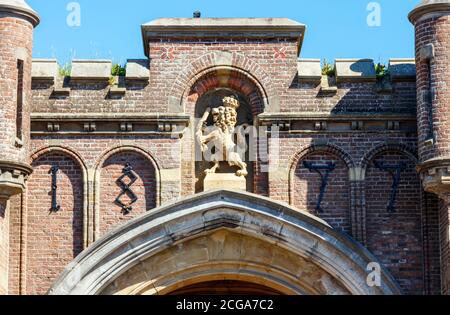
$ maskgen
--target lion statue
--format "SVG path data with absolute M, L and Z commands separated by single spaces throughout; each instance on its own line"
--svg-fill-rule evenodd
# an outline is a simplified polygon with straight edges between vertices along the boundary
M 233 97 L 225 97 L 223 100 L 223 106 L 216 108 L 207 108 L 199 123 L 196 134 L 198 140 L 201 146 L 202 153 L 205 153 L 208 149 L 208 143 L 213 142 L 216 148 L 221 154 L 225 161 L 227 161 L 230 166 L 236 166 L 240 168 L 235 174 L 239 177 L 244 177 L 248 175 L 247 164 L 243 162 L 240 156 L 236 151 L 236 145 L 233 140 L 234 129 L 237 123 L 237 110 L 240 106 L 239 101 Z M 204 172 L 211 174 L 215 173 L 220 166 L 220 161 L 217 157 L 217 154 L 213 154 L 213 160 L 214 166 Z M 206 124 L 210 114 L 212 115 L 214 124 L 210 129 L 212 130 L 206 135 L 204 135 Z

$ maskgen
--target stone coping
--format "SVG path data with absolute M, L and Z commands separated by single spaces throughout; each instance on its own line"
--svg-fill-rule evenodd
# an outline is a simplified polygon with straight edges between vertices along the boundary
M 31 72 L 32 79 L 43 80 L 55 80 L 55 79 L 58 75 L 58 64 L 56 59 L 33 59 L 32 64 L 32 74 Z
M 149 56 L 149 47 L 150 39 L 161 37 L 182 37 L 186 36 L 205 37 L 215 36 L 224 37 L 236 36 L 245 37 L 289 37 L 296 38 L 298 42 L 298 54 L 300 54 L 306 28 L 305 25 L 287 18 L 189 18 L 162 18 L 146 23 L 141 26 L 145 55 Z
M 35 28 L 40 22 L 40 18 L 38 14 L 23 0 L 0 0 L 0 12 L 11 12 L 11 13 L 24 16 L 26 18 L 28 18 Z
M 338 83 L 345 82 L 367 82 L 376 81 L 376 74 L 374 61 L 371 59 L 336 59 L 335 62 L 336 76 L 336 80 Z
M 414 58 L 392 58 L 389 62 L 389 66 L 388 68 L 392 81 L 403 80 L 416 80 L 416 66 Z
M 298 62 L 298 76 L 299 80 L 304 81 L 320 82 L 322 78 L 321 60 L 319 59 L 299 59 Z
M 72 61 L 72 68 L 70 77 L 74 79 L 85 79 L 96 80 L 94 79 L 103 80 L 111 78 L 112 60 L 83 60 L 77 59 Z M 54 80 L 58 75 L 58 63 L 56 59 L 33 59 L 32 64 L 32 79 L 37 80 Z M 126 66 L 126 79 L 131 80 L 148 80 L 150 72 L 149 67 L 149 59 L 128 59 Z
M 423 0 L 420 4 L 413 9 L 409 14 L 408 17 L 411 23 L 415 24 L 419 19 L 425 15 L 434 13 L 439 14 L 450 14 L 450 0 Z
M 109 60 L 85 60 L 77 59 L 72 61 L 71 78 L 76 80 L 78 79 L 82 80 L 83 79 L 108 80 L 111 76 L 112 62 Z
M 149 78 L 150 71 L 149 66 L 149 60 L 147 59 L 129 59 L 128 61 L 127 59 L 126 70 L 126 77 L 127 79 L 136 80 L 148 80 Z

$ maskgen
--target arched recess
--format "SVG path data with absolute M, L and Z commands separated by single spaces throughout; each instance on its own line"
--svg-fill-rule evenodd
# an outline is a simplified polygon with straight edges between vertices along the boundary
M 366 246 L 392 273 L 408 294 L 424 294 L 423 280 L 424 274 L 422 216 L 422 192 L 420 179 L 416 170 L 417 160 L 413 150 L 403 145 L 381 145 L 370 152 L 364 157 L 362 165 L 365 176 L 364 196 L 365 202 L 364 216 L 365 220 L 365 232 Z M 398 169 L 398 186 L 394 184 Z
M 268 103 L 266 91 L 262 85 L 253 75 L 234 66 L 213 66 L 197 73 L 189 80 L 181 98 L 182 106 L 187 114 L 198 119 L 202 117 L 207 107 L 219 107 L 224 96 L 235 96 L 240 102 L 241 106 L 238 111 L 238 126 L 252 126 L 256 127 L 247 129 L 247 147 L 252 146 L 252 150 L 247 150 L 245 161 L 248 165 L 249 174 L 247 178 L 247 191 L 266 195 L 266 192 L 262 190 L 258 191 L 254 190 L 268 185 L 254 185 L 258 182 L 262 183 L 267 182 L 267 173 L 261 170 L 261 164 L 258 157 L 258 139 L 257 118 L 265 109 Z M 204 170 L 212 166 L 207 163 L 203 163 L 200 158 L 200 149 L 196 139 L 186 137 L 183 141 L 183 156 L 192 156 L 191 161 L 187 161 L 183 166 L 183 177 L 187 185 L 193 186 L 192 193 L 203 191 Z M 223 162 L 219 171 L 231 172 L 238 170 L 227 170 L 227 163 Z M 192 121 L 191 126 L 193 131 L 197 126 L 198 121 Z M 195 130 L 190 133 L 195 135 Z M 208 124 L 212 124 L 211 118 Z M 249 152 L 255 153 L 250 156 Z
M 86 199 L 87 185 L 85 164 L 77 154 L 68 148 L 52 146 L 41 149 L 31 155 L 31 164 L 33 168 L 33 172 L 27 183 L 26 198 L 26 224 L 25 235 L 27 251 L 25 266 L 25 276 L 33 274 L 26 286 L 26 294 L 45 294 L 45 288 L 51 284 L 67 263 L 73 260 L 86 246 L 87 233 L 86 224 L 87 203 Z M 53 193 L 53 184 L 57 190 Z M 55 175 L 56 182 L 52 179 Z
M 352 233 L 352 217 L 350 200 L 351 198 L 351 192 L 349 178 L 349 169 L 354 167 L 354 163 L 349 155 L 345 151 L 338 147 L 333 145 L 311 145 L 297 152 L 291 159 L 291 164 L 289 175 L 289 196 L 290 204 L 300 209 L 318 216 L 326 221 L 334 228 L 351 235 Z M 321 177 L 317 172 L 306 167 L 305 162 L 314 164 L 314 166 L 331 164 L 333 168 L 329 171 L 325 189 L 321 187 L 323 183 Z M 321 191 L 323 191 L 322 201 L 320 203 L 320 210 L 318 210 L 319 202 Z M 324 177 L 327 173 L 327 169 L 319 170 Z
M 95 202 L 94 219 L 94 231 L 95 239 L 106 233 L 117 225 L 123 222 L 128 221 L 137 216 L 160 205 L 161 199 L 161 179 L 160 168 L 157 162 L 151 154 L 138 147 L 132 146 L 120 146 L 109 150 L 103 154 L 101 156 L 96 163 L 94 174 L 95 181 L 94 186 L 94 198 Z M 120 199 L 124 205 L 129 205 L 133 195 L 138 199 L 131 204 L 131 209 L 126 211 L 116 201 L 123 191 L 125 193 Z M 130 191 L 126 192 L 123 189 L 119 181 L 121 177 L 124 184 L 129 185 Z M 130 176 L 126 175 L 126 167 L 131 167 L 132 173 Z M 136 177 L 136 181 L 130 185 L 134 177 Z
M 380 271 L 381 286 L 370 286 L 366 283 L 368 274 L 367 265 L 377 261 L 366 249 L 348 237 L 334 230 L 322 220 L 311 215 L 270 199 L 248 193 L 222 190 L 203 193 L 175 202 L 143 215 L 110 233 L 94 244 L 68 266 L 50 290 L 48 294 L 168 294 L 181 288 L 207 281 L 224 280 L 238 280 L 266 286 L 274 290 L 287 294 L 402 294 L 395 281 L 382 267 Z
M 233 52 L 225 51 L 218 51 L 203 55 L 194 61 L 190 63 L 183 69 L 175 80 L 169 93 L 168 102 L 168 107 L 170 110 L 175 109 L 182 110 L 187 109 L 186 102 L 190 89 L 198 79 L 209 72 L 222 71 L 233 71 L 241 74 L 246 77 L 257 86 L 263 98 L 264 105 L 263 109 L 267 111 L 278 111 L 278 100 L 275 94 L 275 88 L 272 82 L 271 76 L 258 64 L 244 55 Z

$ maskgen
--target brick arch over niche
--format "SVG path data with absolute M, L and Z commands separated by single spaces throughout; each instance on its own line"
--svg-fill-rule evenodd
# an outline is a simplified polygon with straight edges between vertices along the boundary
M 95 196 L 97 207 L 94 220 L 96 225 L 96 236 L 103 235 L 118 225 L 142 214 L 154 208 L 159 205 L 159 169 L 153 158 L 137 149 L 131 148 L 119 148 L 111 151 L 103 157 L 96 171 L 96 191 Z
M 350 199 L 351 191 L 349 179 L 349 168 L 354 166 L 352 159 L 346 152 L 335 146 L 328 145 L 326 146 L 311 146 L 298 152 L 292 159 L 290 174 L 289 185 L 290 204 L 302 210 L 304 210 L 325 220 L 335 229 L 351 235 L 352 231 L 351 216 L 351 208 Z M 328 171 L 328 179 L 323 181 L 319 172 L 325 177 Z M 321 186 L 326 183 L 325 189 Z M 323 195 L 320 201 L 321 190 Z M 309 169 L 305 163 L 309 164 Z
M 197 75 L 189 84 L 189 88 L 184 92 L 182 101 L 185 112 L 191 115 L 195 115 L 195 108 L 198 100 L 207 93 L 215 89 L 228 89 L 233 90 L 245 97 L 245 101 L 249 104 L 251 114 L 255 117 L 265 111 L 267 100 L 264 90 L 257 81 L 248 74 L 239 69 L 228 67 L 214 67 Z
M 417 160 L 411 150 L 404 146 L 383 146 L 374 150 L 364 160 L 363 166 L 365 170 L 365 207 L 366 247 L 390 270 L 404 290 L 409 294 L 423 294 L 423 272 L 424 264 L 423 260 L 422 219 L 422 190 L 419 176 L 415 168 Z M 401 168 L 398 186 L 393 187 L 396 166 Z M 383 168 L 393 168 L 389 171 Z M 393 205 L 394 210 L 388 208 Z
M 26 286 L 26 294 L 44 294 L 48 288 L 67 263 L 74 259 L 84 248 L 84 189 L 85 169 L 76 156 L 66 149 L 53 147 L 44 149 L 32 155 L 33 174 L 29 178 L 27 186 L 27 224 L 26 237 L 27 241 L 26 274 L 33 274 Z M 57 166 L 56 177 L 56 201 L 59 207 L 59 211 L 52 211 L 52 179 L 51 168 Z
M 269 102 L 276 103 L 276 92 L 270 75 L 264 71 L 262 67 L 254 61 L 243 55 L 234 52 L 224 51 L 218 51 L 203 55 L 185 67 L 174 82 L 170 91 L 168 99 L 168 103 L 169 109 L 179 107 L 183 110 L 186 100 L 187 94 L 195 82 L 206 73 L 213 70 L 222 69 L 232 69 L 242 73 L 246 76 L 258 86 L 260 91 L 264 98 L 266 108 Z M 271 104 L 272 108 L 278 104 Z

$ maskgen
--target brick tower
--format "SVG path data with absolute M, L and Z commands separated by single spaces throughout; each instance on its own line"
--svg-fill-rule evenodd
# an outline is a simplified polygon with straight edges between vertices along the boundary
M 450 39 L 450 0 L 424 0 L 409 14 L 409 19 L 415 25 L 416 48 L 418 125 L 419 154 L 420 164 L 418 168 L 426 191 L 437 195 L 441 198 L 440 205 L 441 246 L 442 280 L 443 291 L 449 293 L 449 229 L 450 167 Z
M 0 198 L 3 202 L 11 196 L 19 193 L 23 190 L 25 181 L 31 170 L 27 163 L 30 132 L 30 115 L 29 110 L 31 99 L 31 76 L 33 29 L 39 22 L 39 16 L 22 0 L 0 0 L 0 123 Z
M 8 262 L 9 240 L 9 201 L 12 196 L 19 194 L 24 190 L 27 177 L 31 172 L 31 168 L 27 163 L 29 154 L 30 128 L 31 78 L 33 29 L 39 22 L 39 16 L 22 0 L 0 0 L 0 294 L 6 294 L 8 290 Z

